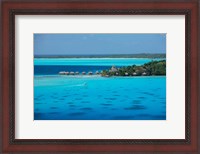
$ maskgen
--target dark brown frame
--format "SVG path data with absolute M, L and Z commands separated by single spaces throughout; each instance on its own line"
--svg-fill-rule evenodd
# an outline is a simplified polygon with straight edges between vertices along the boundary
M 166 2 L 159 2 L 155 3 L 151 2 L 135 2 L 129 1 L 123 2 L 119 0 L 115 2 L 59 2 L 53 2 L 49 0 L 37 1 L 36 0 L 32 2 L 20 2 L 6 1 L 2 3 L 2 19 L 3 29 L 2 54 L 1 52 L 2 60 L 2 78 L 1 82 L 2 86 L 1 90 L 2 98 L 2 107 L 3 111 L 2 113 L 3 121 L 2 126 L 3 138 L 2 136 L 3 147 L 2 152 L 63 152 L 114 152 L 112 153 L 121 152 L 159 152 L 196 153 L 200 152 L 198 144 L 198 124 L 199 120 L 197 114 L 200 109 L 198 109 L 198 42 L 198 1 L 193 0 L 185 2 L 170 2 L 170 0 Z M 53 140 L 15 139 L 15 83 L 15 30 L 14 28 L 15 24 L 14 19 L 17 14 L 26 15 L 35 14 L 39 15 L 44 14 L 48 15 L 53 14 L 75 14 L 101 15 L 99 14 L 108 15 L 106 14 L 115 15 L 123 15 L 127 14 L 132 15 L 136 14 L 149 15 L 176 15 L 178 14 L 185 15 L 186 19 L 186 32 L 185 30 L 186 38 L 186 52 L 185 50 L 186 60 L 185 68 L 186 72 L 186 95 L 185 99 L 186 109 L 186 121 L 185 119 L 186 127 L 186 138 L 177 140 L 178 139 L 166 139 L 160 140 L 154 139 L 132 140 L 128 139 L 118 140 L 106 140 L 99 139 L 83 140 Z

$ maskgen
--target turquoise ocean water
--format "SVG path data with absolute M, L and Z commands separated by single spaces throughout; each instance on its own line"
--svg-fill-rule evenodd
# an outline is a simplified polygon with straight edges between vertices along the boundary
M 156 77 L 152 76 L 148 77 L 143 76 L 139 77 L 113 77 L 107 78 L 95 75 L 90 76 L 86 75 L 84 76 L 80 75 L 76 76 L 64 76 L 58 75 L 58 71 L 67 71 L 70 69 L 76 69 L 72 71 L 87 71 L 91 70 L 94 71 L 109 68 L 113 65 L 120 67 L 136 64 L 137 65 L 141 65 L 152 60 L 153 59 L 124 59 L 120 58 L 110 59 L 101 59 L 95 58 L 90 59 L 86 58 L 76 59 L 68 58 L 70 59 L 48 59 L 43 58 L 34 60 L 34 115 L 34 120 L 166 120 L 166 77 L 162 76 Z
M 86 66 L 94 66 L 92 65 L 99 66 L 113 66 L 111 65 L 120 66 L 129 66 L 134 64 L 137 65 L 141 65 L 145 63 L 149 62 L 153 60 L 163 60 L 161 59 L 156 59 L 138 58 L 35 58 L 34 61 L 34 65 L 58 65 L 75 66 L 81 66 L 79 65 Z

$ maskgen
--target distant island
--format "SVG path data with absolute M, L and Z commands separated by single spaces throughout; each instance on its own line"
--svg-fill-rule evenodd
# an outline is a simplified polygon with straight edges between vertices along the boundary
M 34 58 L 150 58 L 152 59 L 157 58 L 166 58 L 166 54 L 162 53 L 156 53 L 152 54 L 146 53 L 142 53 L 138 54 L 114 54 L 98 55 L 34 55 Z
M 103 70 L 101 74 L 101 76 L 107 77 L 114 76 L 157 76 L 166 75 L 166 60 L 162 60 L 160 61 L 152 61 L 148 63 L 143 64 L 145 65 L 137 66 L 135 65 L 123 67 L 118 68 L 114 66 L 110 67 L 112 68 L 108 70 Z

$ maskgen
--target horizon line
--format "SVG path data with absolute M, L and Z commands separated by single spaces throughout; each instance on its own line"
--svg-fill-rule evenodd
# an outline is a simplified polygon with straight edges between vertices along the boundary
M 92 56 L 90 55 L 94 56 L 92 55 L 99 55 L 97 56 L 104 55 L 151 55 L 155 54 L 153 55 L 158 54 L 165 54 L 166 56 L 166 53 L 135 53 L 131 54 L 127 53 L 128 54 L 48 54 L 50 55 L 46 54 L 36 54 L 33 56 Z

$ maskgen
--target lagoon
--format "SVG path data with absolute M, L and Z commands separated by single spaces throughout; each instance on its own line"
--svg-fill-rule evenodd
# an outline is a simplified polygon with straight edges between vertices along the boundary
M 80 71 L 86 69 L 94 71 L 96 70 L 100 70 L 113 65 L 120 66 L 137 65 L 141 65 L 152 60 L 153 59 L 135 59 L 137 58 L 125 59 L 120 58 L 112 59 L 90 59 L 56 59 L 43 59 L 39 58 L 34 60 L 35 66 L 34 75 L 34 120 L 166 120 L 166 76 L 156 76 L 124 77 L 112 77 L 108 78 L 97 75 L 89 76 L 85 75 L 85 76 L 80 75 L 76 76 L 61 76 L 56 74 L 57 70 L 61 68 L 66 70 L 65 67 L 69 69 L 80 69 L 72 71 Z
M 165 87 L 166 83 L 166 79 L 164 76 L 160 77 L 117 77 L 105 78 L 98 76 L 73 76 L 69 77 L 61 76 L 36 76 L 34 83 L 34 95 L 35 103 L 34 107 L 35 115 L 35 120 L 166 120 L 166 91 Z

